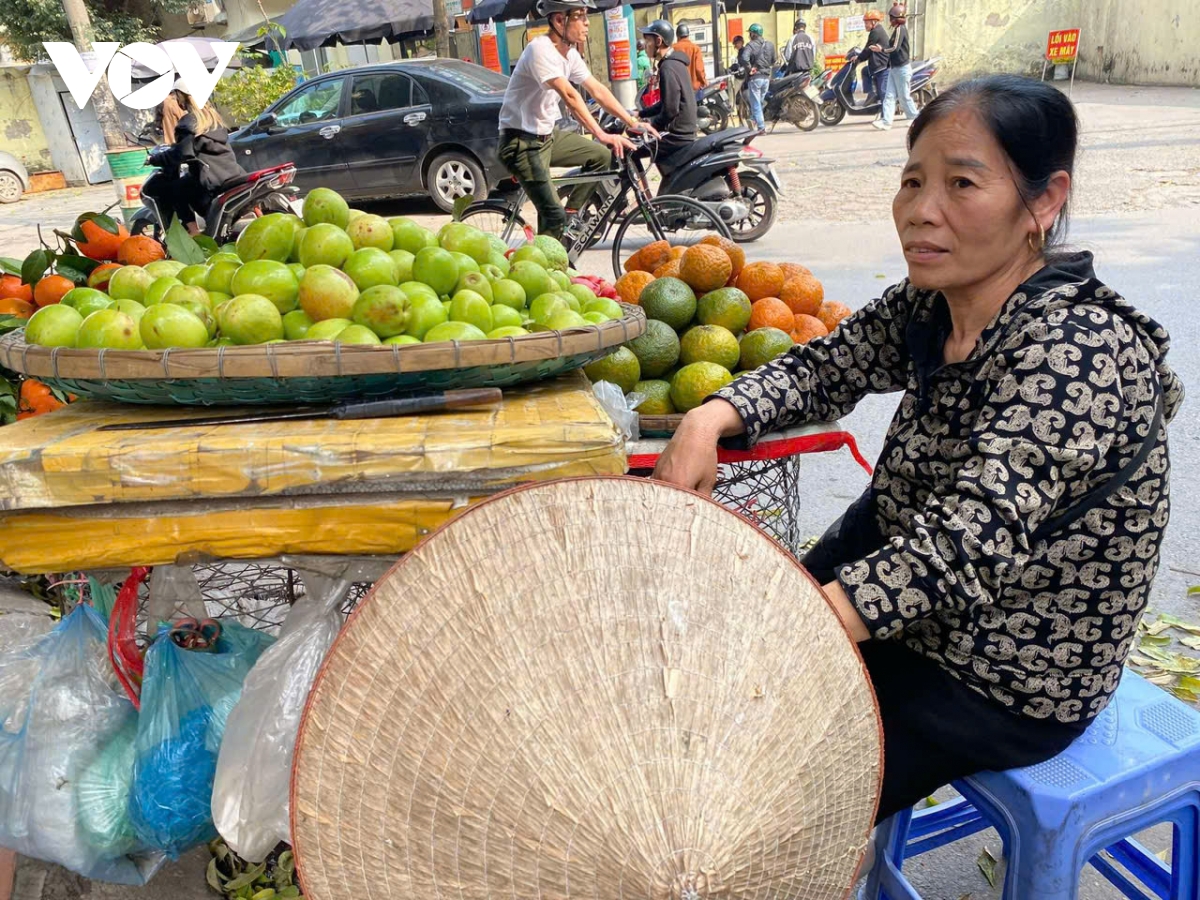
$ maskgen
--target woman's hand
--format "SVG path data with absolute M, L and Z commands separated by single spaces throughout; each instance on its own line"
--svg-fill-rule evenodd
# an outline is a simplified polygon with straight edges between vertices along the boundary
M 688 413 L 659 459 L 653 474 L 655 479 L 710 495 L 715 487 L 717 475 L 717 444 L 720 438 L 743 433 L 743 422 L 733 405 L 723 400 L 714 400 Z

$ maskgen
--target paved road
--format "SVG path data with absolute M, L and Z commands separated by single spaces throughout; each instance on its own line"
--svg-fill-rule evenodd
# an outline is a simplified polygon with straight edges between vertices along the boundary
M 1172 362 L 1191 391 L 1200 391 L 1200 318 L 1193 309 L 1200 285 L 1200 92 L 1183 89 L 1130 89 L 1080 85 L 1075 88 L 1085 128 L 1071 241 L 1096 253 L 1100 276 L 1167 327 L 1173 338 Z M 750 251 L 753 258 L 799 261 L 811 266 L 825 283 L 827 296 L 857 308 L 906 273 L 887 210 L 903 157 L 904 128 L 880 134 L 863 122 L 849 123 L 803 135 L 785 126 L 756 143 L 778 159 L 789 191 L 780 224 Z M 1175 502 L 1152 602 L 1155 607 L 1194 621 L 1200 620 L 1200 604 L 1185 597 L 1188 584 L 1200 584 L 1200 505 L 1190 491 L 1192 480 L 1200 476 L 1200 404 L 1192 397 L 1170 428 Z M 974 863 L 982 845 L 1001 852 L 995 833 L 987 832 L 923 857 L 912 866 L 914 880 L 929 900 L 983 899 L 999 897 L 999 889 L 990 888 Z M 35 225 L 64 227 L 79 212 L 109 204 L 111 188 L 61 192 L 0 209 L 0 255 L 19 256 L 36 246 Z M 821 531 L 865 485 L 865 476 L 844 452 L 805 460 L 803 527 L 812 534 Z M 92 886 L 55 871 L 47 883 L 43 898 L 103 897 L 124 900 L 190 899 L 204 896 L 202 855 L 193 854 L 143 891 Z M 868 398 L 846 421 L 869 460 L 877 456 L 896 398 Z M 1090 871 L 1085 873 L 1081 900 L 1117 900 L 1120 895 Z M 381 205 L 380 212 L 437 218 L 428 202 Z M 591 253 L 583 268 L 608 275 L 607 254 Z M 1146 838 L 1155 851 L 1168 845 L 1163 833 Z

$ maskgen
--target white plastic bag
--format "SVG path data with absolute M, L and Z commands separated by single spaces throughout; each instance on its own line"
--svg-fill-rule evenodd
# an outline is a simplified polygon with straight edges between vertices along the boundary
M 625 395 L 617 384 L 605 381 L 593 383 L 593 391 L 604 410 L 623 434 L 627 441 L 636 441 L 639 436 L 639 418 L 636 408 L 646 400 L 646 396 L 635 392 Z
M 290 842 L 289 791 L 294 747 L 307 697 L 319 670 L 343 623 L 341 607 L 353 583 L 348 567 L 331 561 L 334 572 L 301 571 L 306 591 L 289 612 L 277 642 L 264 653 L 246 678 L 239 702 L 230 715 L 218 760 L 212 800 L 213 821 L 230 848 L 250 862 L 262 862 L 281 840 Z

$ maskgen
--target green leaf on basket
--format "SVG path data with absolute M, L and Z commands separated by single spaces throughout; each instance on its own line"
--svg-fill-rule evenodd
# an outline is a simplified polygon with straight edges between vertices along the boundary
M 203 249 L 180 222 L 176 215 L 172 220 L 166 236 L 167 251 L 170 258 L 188 265 L 202 264 L 207 258 Z
M 0 257 L 0 272 L 11 275 L 20 276 L 23 261 L 12 258 L 6 257 Z
M 245 872 L 233 879 L 227 882 L 224 888 L 225 892 L 236 892 L 253 884 L 257 878 L 266 871 L 266 867 L 265 863 L 259 863 L 245 871 Z
M 89 275 L 100 265 L 99 261 L 90 259 L 84 256 L 71 254 L 58 255 L 56 266 L 58 268 L 65 264 L 74 269 Z
M 43 277 L 54 261 L 54 255 L 51 251 L 41 248 L 30 253 L 22 263 L 21 272 L 21 279 L 24 284 L 35 285 Z
M 206 871 L 206 881 L 210 888 L 219 894 L 223 892 L 224 882 L 217 865 L 217 860 L 214 856 L 209 862 Z
M 215 240 L 207 235 L 202 234 L 194 237 L 193 239 L 196 243 L 204 252 L 206 260 L 219 251 L 219 247 Z
M 977 864 L 980 870 L 988 882 L 990 886 L 995 887 L 996 883 L 996 872 L 998 861 L 986 846 L 981 851 L 977 859 Z
M 467 195 L 455 199 L 453 204 L 452 221 L 461 221 L 464 212 L 475 200 L 474 195 Z

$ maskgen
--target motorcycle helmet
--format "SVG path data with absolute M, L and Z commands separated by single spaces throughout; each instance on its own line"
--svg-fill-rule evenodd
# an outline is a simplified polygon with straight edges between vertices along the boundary
M 593 5 L 592 0 L 537 0 L 535 9 L 538 18 L 548 18 L 551 14 L 558 13 L 566 14 L 578 9 L 593 11 Z
M 883 14 L 877 10 L 873 9 L 867 11 L 863 16 L 865 22 L 880 22 L 883 18 Z
M 800 31 L 806 29 L 806 24 L 805 20 L 801 19 L 797 19 L 794 24 L 793 28 L 793 32 L 795 33 Z
M 673 42 L 677 32 L 673 31 L 669 22 L 660 19 L 653 21 L 646 26 L 640 29 L 641 34 L 655 37 L 665 46 L 670 46 Z
M 761 25 L 757 23 L 750 25 L 748 31 L 753 37 L 754 35 L 761 36 L 763 33 L 763 29 Z
M 906 11 L 904 6 L 900 4 L 896 4 L 891 7 L 888 14 L 890 20 L 898 24 L 904 24 L 906 20 Z
M 690 30 L 688 24 L 682 23 L 676 27 L 675 34 L 678 39 L 688 38 L 690 35 Z

